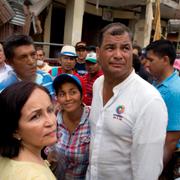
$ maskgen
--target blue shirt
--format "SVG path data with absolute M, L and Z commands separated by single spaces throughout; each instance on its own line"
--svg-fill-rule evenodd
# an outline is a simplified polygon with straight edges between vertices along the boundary
M 86 64 L 84 63 L 80 63 L 76 62 L 75 69 L 79 75 L 83 76 L 84 75 L 87 73 L 86 66 Z
M 52 80 L 51 76 L 47 73 L 39 70 L 37 70 L 36 74 L 36 78 L 35 82 L 38 84 L 43 86 L 47 88 L 51 95 L 52 96 L 54 95 L 54 91 L 52 85 Z M 7 87 L 12 84 L 16 82 L 21 81 L 21 79 L 19 79 L 14 71 L 12 70 L 7 73 L 6 77 L 0 81 L 0 92 Z
M 157 89 L 158 89 L 164 100 L 166 104 L 168 111 L 168 122 L 167 131 L 180 131 L 180 94 L 180 78 L 178 75 L 177 71 L 174 71 L 169 77 L 164 80 L 161 84 L 155 85 L 155 82 L 154 84 Z M 177 146 L 180 147 L 180 140 Z

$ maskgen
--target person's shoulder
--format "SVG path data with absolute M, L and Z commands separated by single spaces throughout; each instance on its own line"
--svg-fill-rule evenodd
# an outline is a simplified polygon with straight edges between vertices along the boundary
M 2 179 L 6 179 L 10 180 L 8 179 L 18 180 L 27 179 L 25 175 L 26 173 L 27 175 L 27 169 L 29 169 L 28 174 L 29 176 L 29 172 L 30 172 L 32 168 L 29 168 L 29 165 L 28 168 L 23 164 L 10 159 L 5 157 L 0 157 L 0 171 L 1 177 Z
M 103 83 L 104 79 L 104 75 L 102 75 L 96 79 L 94 83 L 94 86 L 97 86 Z
M 153 98 L 161 98 L 161 96 L 158 90 L 151 84 L 139 76 L 140 75 L 135 74 L 135 78 L 133 79 L 134 81 L 133 80 L 134 84 L 134 88 L 137 95 L 138 93 L 140 97 L 144 96 L 142 97 L 146 98 L 144 97 L 152 99 Z
M 5 63 L 5 66 L 7 70 L 8 71 L 12 70 L 12 67 L 9 65 Z
M 172 79 L 169 80 L 169 87 L 172 89 L 174 89 L 180 92 L 180 79 L 179 75 L 175 73 Z
M 50 74 L 42 70 L 37 70 L 36 73 L 37 74 L 44 76 L 48 75 L 49 77 L 50 75 Z
M 46 61 L 45 63 L 45 67 L 53 68 L 51 67 L 53 66 L 50 66 Z
M 5 158 L 0 156 L 0 175 L 1 173 L 1 172 L 6 165 L 10 159 L 9 158 Z
M 8 158 L 3 158 L 1 159 L 1 163 L 4 167 L 4 169 L 0 170 L 1 174 L 1 177 L 7 177 L 7 179 L 20 180 L 55 180 L 55 178 L 51 172 L 50 169 L 44 166 L 34 163 L 29 162 L 15 161 Z
M 180 103 L 179 99 L 180 101 L 180 78 L 177 79 L 171 83 L 169 83 L 168 90 L 167 89 L 168 94 L 168 98 L 169 97 L 173 98 L 177 103 L 179 101 Z
M 156 89 L 154 86 L 145 80 L 137 74 L 135 72 L 134 77 L 133 81 L 137 84 L 137 87 L 144 88 L 142 89 L 149 87 L 147 88 L 152 90 L 153 88 L 153 90 Z
M 1 75 L 0 80 L 0 92 L 7 87 L 12 84 L 18 81 L 16 74 L 11 70 L 9 72 L 3 75 Z
M 44 71 L 38 70 L 36 71 L 37 77 L 37 82 L 39 78 L 40 79 L 41 79 L 43 83 L 45 83 L 53 80 L 52 79 L 52 78 L 49 73 L 48 73 Z

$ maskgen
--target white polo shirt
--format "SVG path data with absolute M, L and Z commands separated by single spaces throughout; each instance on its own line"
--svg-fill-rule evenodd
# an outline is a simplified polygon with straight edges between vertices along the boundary
M 93 89 L 93 96 L 92 107 L 90 115 L 91 131 L 90 162 L 87 174 L 87 179 L 94 180 L 157 180 L 160 173 L 161 173 L 163 164 L 163 148 L 165 140 L 167 123 L 167 110 L 165 104 L 158 91 L 151 85 L 140 77 L 133 71 L 128 78 L 118 85 L 113 90 L 114 94 L 112 98 L 108 101 L 103 108 L 102 92 L 104 79 L 103 75 L 95 81 Z

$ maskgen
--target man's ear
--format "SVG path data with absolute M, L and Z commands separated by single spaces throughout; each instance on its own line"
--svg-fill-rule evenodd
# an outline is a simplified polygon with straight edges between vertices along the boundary
M 170 60 L 168 56 L 164 56 L 163 59 L 164 63 L 168 65 L 170 65 Z

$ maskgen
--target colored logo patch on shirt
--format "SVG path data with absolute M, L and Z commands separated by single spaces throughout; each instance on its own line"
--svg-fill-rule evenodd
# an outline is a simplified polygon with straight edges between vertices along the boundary
M 116 110 L 116 114 L 113 114 L 113 119 L 122 120 L 123 116 L 120 114 L 124 113 L 125 109 L 125 106 L 123 105 L 121 105 L 117 107 Z
M 124 113 L 125 109 L 124 105 L 121 105 L 117 107 L 116 110 L 117 114 L 121 114 Z

